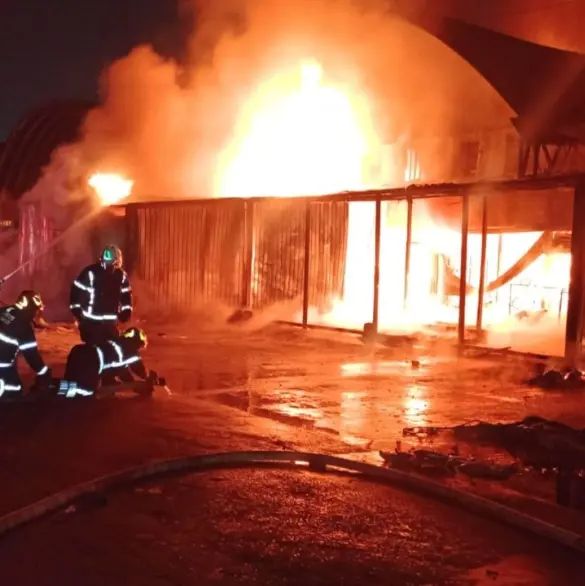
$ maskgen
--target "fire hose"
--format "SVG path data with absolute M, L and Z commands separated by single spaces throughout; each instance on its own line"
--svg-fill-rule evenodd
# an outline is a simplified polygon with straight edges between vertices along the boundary
M 389 484 L 434 498 L 506 525 L 549 540 L 580 553 L 585 553 L 585 538 L 579 535 L 490 500 L 405 472 L 324 454 L 289 451 L 243 451 L 200 455 L 152 462 L 98 478 L 61 491 L 34 503 L 0 517 L 0 537 L 5 536 L 8 532 L 56 511 L 63 509 L 85 497 L 115 490 L 160 477 L 221 469 L 273 467 L 291 466 L 322 473 L 332 473 L 349 472 L 356 473 L 364 480 Z

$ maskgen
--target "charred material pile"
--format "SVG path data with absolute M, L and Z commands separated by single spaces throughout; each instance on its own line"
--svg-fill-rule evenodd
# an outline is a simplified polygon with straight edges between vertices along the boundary
M 575 390 L 585 388 L 585 376 L 581 371 L 574 369 L 550 369 L 546 370 L 542 364 L 536 375 L 526 382 L 530 386 L 550 390 Z
M 535 416 L 530 416 L 521 421 L 508 424 L 496 424 L 480 422 L 473 424 L 457 426 L 451 428 L 456 439 L 467 442 L 486 443 L 504 449 L 512 456 L 523 463 L 524 467 L 531 467 L 538 470 L 558 470 L 585 471 L 585 430 L 579 430 L 558 422 L 551 421 Z
M 513 475 L 524 470 L 534 470 L 545 475 L 557 475 L 557 503 L 566 504 L 575 499 L 561 495 L 567 491 L 573 491 L 575 483 L 579 484 L 585 506 L 585 484 L 581 481 L 585 471 L 585 430 L 575 429 L 567 425 L 534 416 L 516 422 L 507 424 L 479 422 L 444 428 L 432 427 L 404 428 L 402 436 L 431 437 L 446 433 L 452 433 L 455 441 L 470 444 L 490 445 L 504 450 L 514 458 L 515 463 L 508 465 L 496 464 L 460 457 L 457 447 L 447 454 L 424 449 L 401 451 L 399 441 L 395 452 L 379 452 L 385 463 L 396 468 L 441 477 L 446 477 L 461 473 L 469 477 L 496 480 L 507 480 Z
M 451 477 L 461 473 L 471 478 L 479 478 L 497 480 L 507 480 L 518 471 L 517 465 L 501 465 L 478 461 L 471 458 L 460 457 L 457 452 L 446 454 L 424 449 L 417 449 L 409 451 L 401 451 L 398 447 L 394 452 L 380 451 L 380 455 L 386 464 L 401 470 L 410 471 L 437 477 Z

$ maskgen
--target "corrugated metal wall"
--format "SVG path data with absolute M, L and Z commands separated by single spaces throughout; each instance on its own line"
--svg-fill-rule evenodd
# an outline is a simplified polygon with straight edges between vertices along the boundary
M 305 205 L 301 202 L 286 200 L 269 200 L 254 203 L 254 243 L 252 285 L 252 307 L 258 308 L 285 301 L 297 300 L 300 309 L 302 305 L 301 297 L 303 290 L 305 245 Z
M 333 297 L 342 297 L 343 291 L 347 243 L 349 203 L 344 202 L 311 203 L 311 215 L 310 222 L 311 228 L 310 251 L 309 305 L 322 311 L 330 309 L 330 304 Z
M 126 220 L 127 265 L 132 274 L 146 284 L 151 302 L 171 310 L 189 310 L 208 302 L 221 302 L 231 306 L 247 305 L 258 308 L 284 302 L 301 307 L 304 284 L 307 203 L 303 200 L 276 199 L 272 200 L 211 200 L 180 203 L 135 204 L 127 207 Z M 347 227 L 347 204 L 334 202 L 320 203 L 310 203 L 310 274 L 309 289 L 311 306 L 324 307 L 331 297 L 342 294 Z
M 187 310 L 211 301 L 219 301 L 229 304 L 239 304 L 242 297 L 242 288 L 245 212 L 244 202 L 223 201 L 208 201 L 179 204 L 166 204 L 129 206 L 127 213 L 128 230 L 127 241 L 130 249 L 132 273 L 146 283 L 152 302 L 168 309 Z

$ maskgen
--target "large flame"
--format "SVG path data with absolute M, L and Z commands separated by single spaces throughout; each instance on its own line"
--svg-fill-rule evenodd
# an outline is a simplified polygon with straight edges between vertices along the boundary
M 320 64 L 309 60 L 295 70 L 274 76 L 259 87 L 249 99 L 236 127 L 232 141 L 221 155 L 216 180 L 216 192 L 220 197 L 291 196 L 314 195 L 420 181 L 424 173 L 415 151 L 407 150 L 404 161 L 382 159 L 382 146 L 373 126 L 368 101 L 345 86 L 328 84 Z M 459 276 L 461 233 L 438 222 L 424 201 L 414 202 L 408 279 L 405 287 L 407 203 L 403 201 L 382 203 L 381 249 L 379 295 L 379 326 L 381 330 L 411 330 L 439 323 L 456 324 L 459 317 L 458 286 L 453 286 Z M 486 293 L 484 301 L 483 324 L 496 331 L 510 332 L 518 327 L 517 314 L 546 314 L 557 329 L 565 315 L 570 262 L 569 253 L 545 254 L 497 291 Z M 326 315 L 312 310 L 311 321 L 358 328 L 371 321 L 373 313 L 375 204 L 371 202 L 351 202 L 350 206 L 343 297 L 333 301 Z M 486 281 L 493 280 L 513 265 L 543 233 L 531 232 L 488 236 Z M 468 273 L 465 278 L 477 291 L 481 250 L 481 234 L 470 234 L 468 238 Z M 466 325 L 474 326 L 477 313 L 477 296 L 474 292 L 466 300 Z M 377 160 L 378 176 L 368 173 L 368 165 Z M 519 346 L 506 339 L 504 345 Z
M 366 159 L 377 147 L 367 105 L 363 99 L 325 81 L 321 65 L 314 61 L 306 61 L 299 69 L 275 76 L 263 83 L 249 100 L 237 124 L 232 142 L 221 155 L 216 187 L 218 195 L 224 197 L 291 196 L 332 193 L 344 190 L 355 190 L 364 188 L 368 182 L 364 172 Z
M 94 190 L 98 196 L 100 201 L 103 206 L 109 206 L 120 202 L 130 196 L 133 188 L 134 182 L 120 175 L 112 173 L 95 173 L 89 178 L 88 183 Z

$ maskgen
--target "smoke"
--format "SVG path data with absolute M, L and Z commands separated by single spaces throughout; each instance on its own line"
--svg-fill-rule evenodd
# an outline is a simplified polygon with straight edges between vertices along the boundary
M 41 294 L 48 309 L 47 318 L 60 320 L 69 318 L 68 300 L 70 284 L 81 267 L 91 259 L 90 231 L 86 230 L 96 208 L 96 201 L 88 196 L 85 162 L 78 145 L 67 145 L 55 150 L 51 162 L 33 188 L 19 199 L 20 241 L 13 244 L 10 256 L 10 271 L 18 267 L 18 272 L 8 281 L 6 291 L 12 297 L 21 288 L 33 288 Z M 8 272 L 3 263 L 2 269 Z
M 282 71 L 295 69 L 304 58 L 320 61 L 327 76 L 357 94 L 362 94 L 371 106 L 377 134 L 382 142 L 393 142 L 413 133 L 439 135 L 474 127 L 480 112 L 483 125 L 491 119 L 502 121 L 502 103 L 483 79 L 470 66 L 435 39 L 389 14 L 384 0 L 221 0 L 209 1 L 182 2 L 185 13 L 196 21 L 184 65 L 159 55 L 149 46 L 140 46 L 108 68 L 103 75 L 104 103 L 87 116 L 81 152 L 89 168 L 125 173 L 135 179 L 135 196 L 148 199 L 216 196 L 219 160 L 234 139 L 245 104 L 261 84 Z

